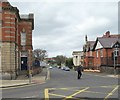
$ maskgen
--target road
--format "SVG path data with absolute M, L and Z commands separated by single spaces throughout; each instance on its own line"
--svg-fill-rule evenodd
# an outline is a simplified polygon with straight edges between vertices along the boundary
M 82 77 L 79 81 L 77 78 L 77 73 L 74 71 L 73 70 L 69 71 L 64 71 L 60 69 L 54 68 L 52 69 L 50 69 L 50 79 L 47 80 L 44 84 L 40 84 L 34 85 L 24 86 L 12 88 L 3 89 L 2 93 L 2 97 L 5 98 L 35 98 L 39 100 L 41 99 L 39 98 L 52 98 L 50 99 L 57 98 L 61 98 L 64 100 L 68 100 L 66 99 L 72 98 L 72 100 L 75 100 L 81 98 L 87 99 L 90 98 L 104 98 L 104 100 L 106 100 L 109 98 L 116 98 L 116 100 L 117 100 L 118 96 L 118 87 L 119 89 L 118 82 L 118 78 L 108 77 L 107 75 L 84 72 Z

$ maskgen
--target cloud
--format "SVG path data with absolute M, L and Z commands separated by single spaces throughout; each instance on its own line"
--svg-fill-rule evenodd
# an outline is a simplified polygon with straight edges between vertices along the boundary
M 34 1 L 30 0 L 29 2 L 21 2 L 17 3 L 15 2 L 11 3 L 15 6 L 17 6 L 20 11 L 20 13 L 26 13 L 33 12 L 35 17 L 35 28 L 33 32 L 33 45 L 34 49 L 39 48 L 46 49 L 48 52 L 49 56 L 55 56 L 61 54 L 68 56 L 73 56 L 71 55 L 74 49 L 75 50 L 82 50 L 82 46 L 85 44 L 84 38 L 86 34 L 88 35 L 88 39 L 91 40 L 95 40 L 97 36 L 102 36 L 105 32 L 109 30 L 112 33 L 118 33 L 118 3 L 117 5 L 118 0 L 97 0 L 99 1 L 91 0 L 85 0 L 84 2 L 80 0 L 53 0 L 50 2 L 52 0 L 40 0 L 39 2 L 35 0 Z M 11 1 L 13 0 L 8 0 Z

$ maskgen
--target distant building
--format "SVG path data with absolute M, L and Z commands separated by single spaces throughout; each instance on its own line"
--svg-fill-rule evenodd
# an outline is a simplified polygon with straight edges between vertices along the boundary
M 33 14 L 24 15 L 20 15 L 17 7 L 14 7 L 6 0 L 6 2 L 4 2 L 0 1 L 0 52 L 1 66 L 0 71 L 2 74 L 3 75 L 7 73 L 8 74 L 10 74 L 10 78 L 13 79 L 18 75 L 20 71 L 24 70 L 28 70 L 28 66 L 31 66 L 32 64 L 32 48 L 33 50 L 32 43 L 32 31 L 34 28 L 34 18 Z
M 82 65 L 83 67 L 83 52 L 81 51 L 73 51 L 72 56 L 73 54 L 73 62 L 74 66 L 77 66 Z

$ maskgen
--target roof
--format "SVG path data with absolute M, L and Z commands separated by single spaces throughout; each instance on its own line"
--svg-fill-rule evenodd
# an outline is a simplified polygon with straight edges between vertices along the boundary
M 87 44 L 84 45 L 83 50 L 84 51 L 88 51 L 93 49 L 95 42 L 96 41 L 87 41 Z
M 98 40 L 104 48 L 112 48 L 110 47 L 118 41 L 120 41 L 120 39 L 119 39 L 115 37 L 110 38 L 112 37 L 109 38 L 105 38 L 101 37 L 103 38 L 98 38 Z
M 73 51 L 72 55 L 80 54 L 84 52 L 82 51 Z
M 92 50 L 94 46 L 95 42 L 96 41 L 88 41 L 89 45 L 89 49 Z

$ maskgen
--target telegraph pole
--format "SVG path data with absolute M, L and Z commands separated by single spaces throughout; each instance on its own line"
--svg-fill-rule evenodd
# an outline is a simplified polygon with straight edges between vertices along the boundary
M 29 72 L 28 70 L 29 74 L 29 85 L 31 83 L 32 73 L 31 74 L 31 70 L 30 66 L 31 68 L 30 59 L 30 50 L 28 50 L 28 68 Z

